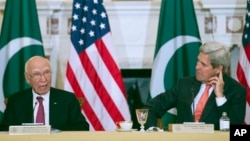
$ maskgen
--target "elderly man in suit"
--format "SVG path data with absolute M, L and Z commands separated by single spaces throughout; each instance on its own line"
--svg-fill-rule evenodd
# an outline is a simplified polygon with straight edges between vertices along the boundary
M 196 75 L 192 77 L 181 78 L 173 88 L 166 91 L 158 95 L 150 101 L 147 105 L 149 109 L 149 116 L 145 127 L 157 126 L 157 119 L 162 117 L 166 112 L 168 110 L 174 107 L 178 108 L 177 109 L 177 114 L 176 123 L 191 122 L 204 122 L 210 124 L 214 124 L 215 131 L 219 129 L 219 119 L 223 112 L 227 112 L 230 119 L 230 124 L 243 124 L 244 120 L 245 113 L 246 107 L 246 88 L 239 83 L 228 75 L 227 76 L 227 71 L 229 67 L 230 63 L 230 55 L 228 51 L 224 45 L 220 43 L 211 41 L 203 44 L 200 48 L 200 52 L 198 56 L 198 60 L 196 66 Z M 203 110 L 197 110 L 199 106 L 197 106 L 204 90 L 206 86 L 210 87 L 208 91 L 208 97 L 207 101 L 203 104 L 204 106 Z
M 51 125 L 51 129 L 65 130 L 63 131 L 76 130 L 89 130 L 89 125 L 86 121 L 84 116 L 82 115 L 80 105 L 77 99 L 74 94 L 69 92 L 51 87 L 51 79 L 52 74 L 50 62 L 46 58 L 39 56 L 34 56 L 27 61 L 25 65 L 25 76 L 26 80 L 30 85 L 32 87 L 25 90 L 12 95 L 8 99 L 3 119 L 0 126 L 0 130 L 8 130 L 10 125 L 21 125 L 24 123 L 34 123 L 38 122 L 47 125 Z M 42 121 L 35 121 L 38 117 L 37 113 L 39 109 L 38 107 L 43 105 L 43 112 Z M 43 101 L 38 103 L 37 97 L 42 97 Z

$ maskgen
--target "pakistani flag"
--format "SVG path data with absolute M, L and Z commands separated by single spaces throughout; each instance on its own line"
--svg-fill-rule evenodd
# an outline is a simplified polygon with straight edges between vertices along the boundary
M 154 60 L 150 85 L 150 93 L 152 98 L 161 93 L 174 86 L 178 78 L 185 76 L 190 76 L 195 74 L 195 67 L 199 50 L 201 44 L 199 32 L 197 24 L 196 16 L 192 0 L 162 0 L 159 20 L 156 46 Z M 167 128 L 169 122 L 173 122 L 175 116 L 171 116 L 166 114 L 162 119 L 164 128 Z M 169 112 L 176 115 L 176 110 L 172 108 Z
M 0 121 L 1 121 L 5 107 L 4 100 L 14 93 L 25 88 L 30 87 L 25 83 L 24 71 L 24 67 L 25 63 L 31 56 L 38 55 L 44 56 L 44 53 L 40 31 L 36 6 L 35 0 L 6 0 L 6 4 L 5 7 L 1 33 L 0 36 L 0 58 L 1 56 L 0 63 Z

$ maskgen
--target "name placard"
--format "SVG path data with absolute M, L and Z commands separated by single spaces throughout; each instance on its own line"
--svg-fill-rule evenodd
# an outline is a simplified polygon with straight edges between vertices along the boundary
M 29 135 L 44 134 L 50 134 L 51 132 L 51 126 L 49 125 L 42 125 L 30 126 L 24 125 L 26 126 L 20 125 L 22 126 L 9 126 L 9 135 Z
M 214 133 L 214 125 L 212 124 L 200 124 L 192 123 L 194 124 L 188 123 L 190 124 L 169 124 L 169 130 L 170 132 L 181 133 Z

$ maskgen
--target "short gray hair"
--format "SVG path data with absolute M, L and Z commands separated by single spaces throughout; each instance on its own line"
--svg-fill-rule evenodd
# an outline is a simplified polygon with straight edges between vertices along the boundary
M 223 72 L 227 73 L 229 72 L 230 62 L 230 54 L 228 50 L 224 44 L 214 41 L 210 41 L 201 45 L 200 50 L 200 52 L 208 55 L 210 59 L 212 67 L 215 68 L 222 64 L 223 67 Z
M 49 60 L 46 58 L 42 56 L 33 56 L 27 60 L 25 64 L 25 73 L 28 73 L 28 65 L 33 59 L 40 58 L 46 60 L 48 63 L 51 70 L 51 65 Z

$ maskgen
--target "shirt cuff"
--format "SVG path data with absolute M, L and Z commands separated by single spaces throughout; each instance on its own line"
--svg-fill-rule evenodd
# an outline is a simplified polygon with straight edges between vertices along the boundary
M 225 96 L 221 97 L 218 97 L 220 98 L 216 97 L 216 102 L 217 106 L 222 106 L 227 100 Z

